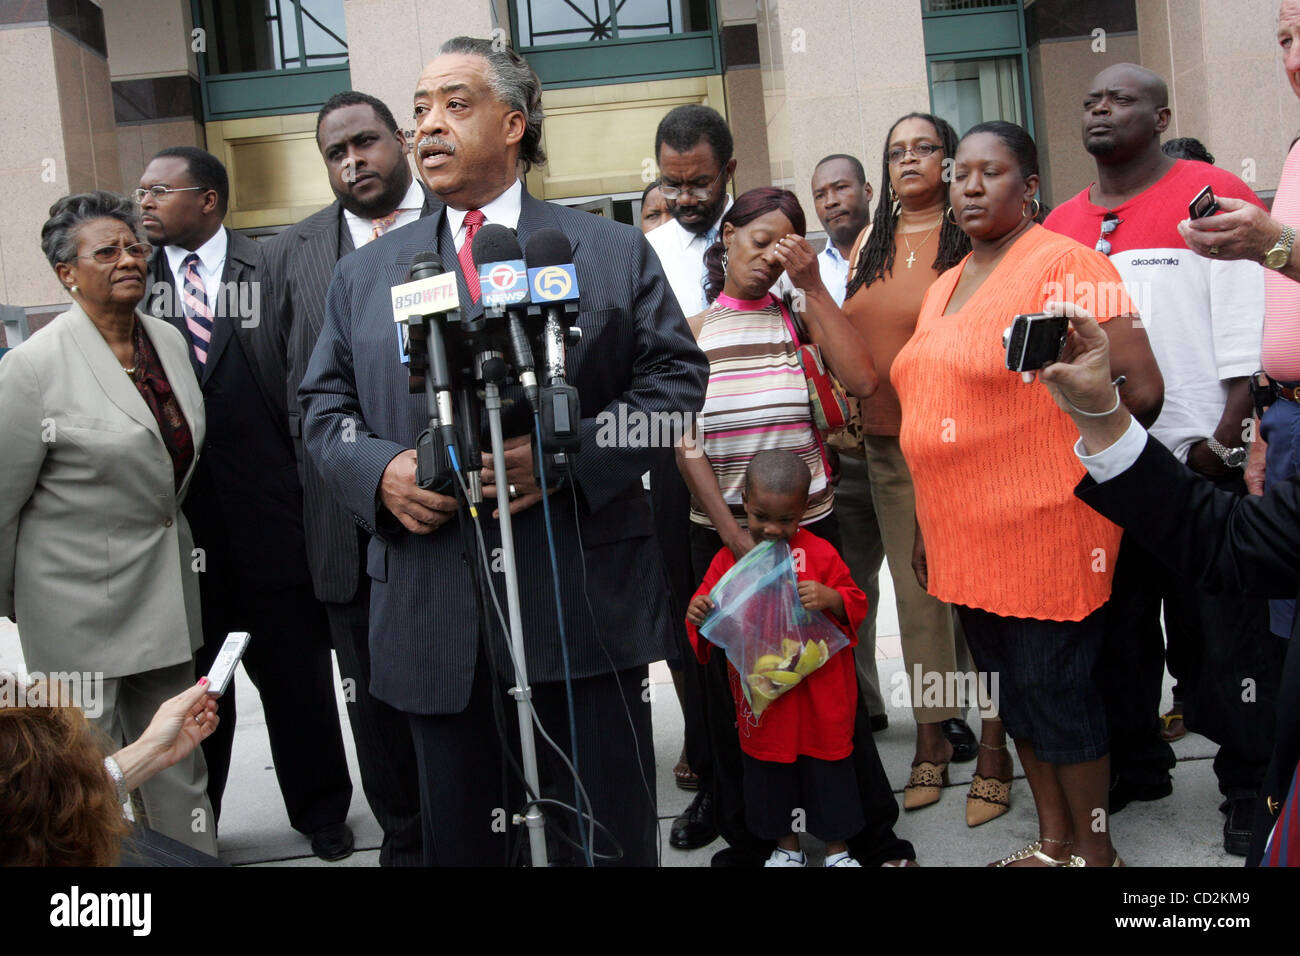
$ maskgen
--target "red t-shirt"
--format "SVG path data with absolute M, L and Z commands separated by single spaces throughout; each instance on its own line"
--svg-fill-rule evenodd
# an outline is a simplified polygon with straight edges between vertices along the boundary
M 815 580 L 840 592 L 849 626 L 845 626 L 828 613 L 826 617 L 848 636 L 851 645 L 837 653 L 802 682 L 770 704 L 757 720 L 745 700 L 738 673 L 730 663 L 728 668 L 742 750 L 755 759 L 780 763 L 792 763 L 800 754 L 824 760 L 841 760 L 853 752 L 852 740 L 858 692 L 852 647 L 857 643 L 856 632 L 867 613 L 867 598 L 853 581 L 847 567 L 830 543 L 801 528 L 789 543 L 793 553 L 803 552 L 802 571 L 796 572 L 799 580 Z M 695 596 L 707 594 L 737 560 L 726 546 L 716 554 Z M 701 663 L 707 661 L 711 645 L 699 635 L 697 628 L 687 620 L 687 632 Z

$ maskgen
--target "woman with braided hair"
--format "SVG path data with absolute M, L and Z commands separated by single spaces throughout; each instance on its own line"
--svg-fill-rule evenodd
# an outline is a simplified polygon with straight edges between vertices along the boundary
M 925 291 L 938 275 L 961 260 L 971 250 L 969 238 L 947 216 L 948 192 L 945 174 L 955 154 L 957 135 L 947 122 L 929 114 L 909 113 L 892 124 L 883 149 L 881 179 L 886 189 L 873 219 L 850 256 L 851 270 L 843 312 L 867 342 L 881 383 L 875 395 L 861 403 L 863 445 L 872 496 L 895 589 L 903 654 L 917 731 L 915 754 L 903 801 L 905 810 L 917 810 L 939 801 L 950 761 L 979 758 L 965 809 L 968 826 L 976 826 L 1007 812 L 1013 770 L 1001 722 L 985 709 L 979 748 L 963 717 L 965 709 L 955 698 L 934 702 L 928 687 L 956 688 L 947 675 L 970 670 L 964 645 L 950 606 L 929 595 L 918 583 L 911 568 L 915 512 L 912 478 L 899 446 L 901 412 L 898 396 L 888 380 L 893 359 L 913 334 Z M 988 703 L 967 699 L 964 704 Z

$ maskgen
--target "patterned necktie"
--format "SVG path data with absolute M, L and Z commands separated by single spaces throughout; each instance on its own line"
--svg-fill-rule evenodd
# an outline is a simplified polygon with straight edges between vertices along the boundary
M 475 235 L 485 219 L 484 215 L 481 210 L 473 209 L 467 212 L 464 221 L 466 229 L 466 237 L 458 253 L 458 258 L 468 291 L 473 302 L 478 303 L 481 297 L 481 290 L 472 251 L 472 243 Z
M 213 313 L 208 303 L 205 286 L 198 269 L 200 261 L 197 254 L 192 253 L 183 260 L 182 304 L 195 356 L 200 368 L 205 367 L 213 329 Z
M 372 230 L 370 236 L 370 241 L 373 241 L 381 236 L 394 225 L 400 210 L 396 210 L 387 216 L 380 217 L 372 220 Z

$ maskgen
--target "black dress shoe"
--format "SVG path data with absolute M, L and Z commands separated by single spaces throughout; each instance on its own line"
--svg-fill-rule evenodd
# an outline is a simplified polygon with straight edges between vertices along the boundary
M 351 855 L 354 849 L 354 835 L 345 822 L 325 826 L 311 835 L 311 846 L 314 854 L 323 860 L 332 862 L 343 859 Z
M 1223 829 L 1224 837 L 1224 849 L 1227 854 L 1245 857 L 1248 853 L 1253 832 L 1254 812 L 1256 798 L 1252 796 L 1240 796 L 1226 799 L 1219 809 L 1227 814 Z
M 680 849 L 693 849 L 705 846 L 714 841 L 718 835 L 714 820 L 711 792 L 700 790 L 682 814 L 674 820 L 670 832 L 670 846 Z
M 953 747 L 952 762 L 968 762 L 976 759 L 978 755 L 978 742 L 970 727 L 965 720 L 958 718 L 952 718 L 942 722 L 940 726 L 944 736 Z
M 710 861 L 710 867 L 737 868 L 762 868 L 769 854 L 763 855 L 756 855 L 749 851 L 735 847 L 727 846 L 713 855 Z
M 1112 815 L 1119 812 L 1132 801 L 1153 801 L 1169 796 L 1172 792 L 1172 778 L 1167 774 L 1160 782 L 1133 782 L 1122 774 L 1112 779 L 1109 792 L 1108 805 L 1108 813 Z
M 879 714 L 870 716 L 869 726 L 872 733 L 878 733 L 888 728 L 888 718 L 886 714 Z

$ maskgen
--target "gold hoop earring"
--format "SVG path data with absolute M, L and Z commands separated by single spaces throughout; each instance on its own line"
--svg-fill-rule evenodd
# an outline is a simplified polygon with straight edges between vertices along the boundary
M 1041 203 L 1037 197 L 1033 197 L 1031 201 L 1022 202 L 1022 218 L 1027 218 L 1035 219 L 1041 211 Z M 1024 211 L 1027 205 L 1033 210 L 1029 214 Z
M 728 251 L 724 248 L 721 258 L 721 265 L 724 275 L 727 271 L 728 265 Z
M 954 208 L 950 205 L 948 205 L 944 214 L 944 219 L 952 225 L 957 225 Z

